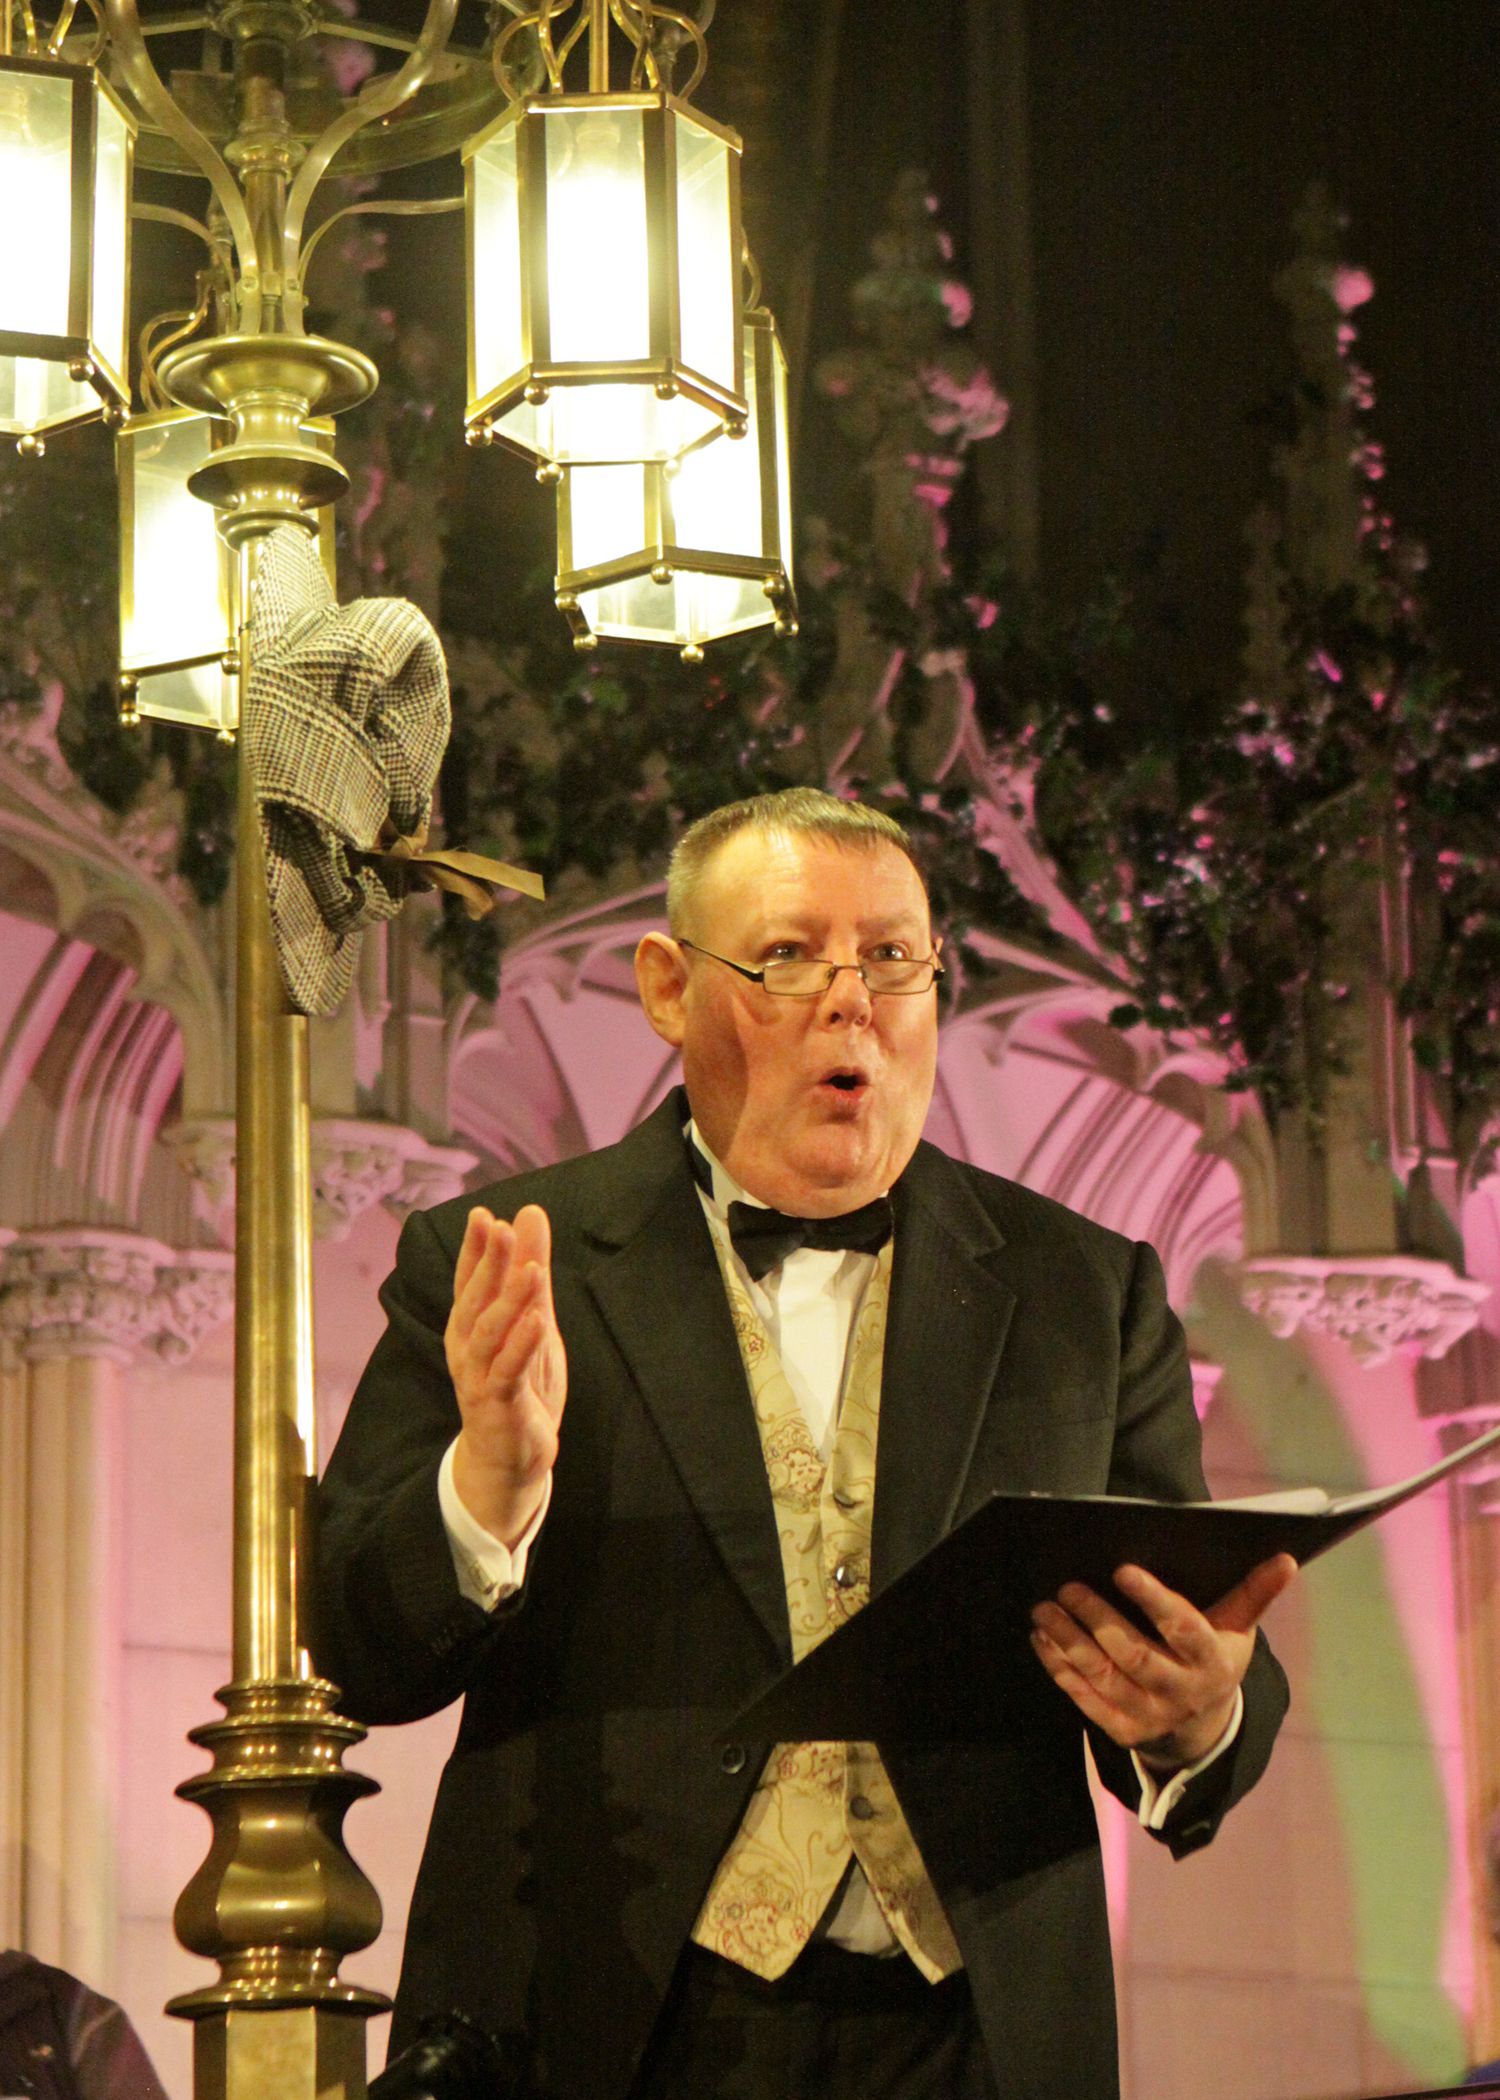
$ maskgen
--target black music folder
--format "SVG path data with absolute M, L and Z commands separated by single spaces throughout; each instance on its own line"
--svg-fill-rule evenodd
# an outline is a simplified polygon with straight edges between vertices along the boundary
M 1203 1608 L 1215 1603 L 1259 1563 L 1283 1551 L 1304 1564 L 1500 1443 L 1500 1424 L 1397 1485 L 1334 1497 L 1319 1488 L 1303 1488 L 1227 1501 L 1173 1503 L 1122 1497 L 996 1494 L 741 1712 L 732 1733 L 753 1740 L 896 1740 L 912 1737 L 914 1714 L 926 1717 L 920 1733 L 940 1739 L 985 1733 L 998 1722 L 996 1683 L 1028 1641 L 1031 1609 L 1070 1581 L 1082 1581 L 1135 1618 L 1139 1616 L 1113 1588 L 1113 1572 L 1127 1562 L 1141 1566 Z M 1017 1719 L 1007 1700 L 1006 1725 Z

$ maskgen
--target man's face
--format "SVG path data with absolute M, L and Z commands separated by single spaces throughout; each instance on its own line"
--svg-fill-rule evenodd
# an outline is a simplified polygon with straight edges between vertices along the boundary
M 802 999 L 774 996 L 707 956 L 652 936 L 642 946 L 638 969 L 649 1016 L 660 1035 L 680 1045 L 692 1114 L 711 1149 L 750 1195 L 795 1215 L 830 1216 L 854 1208 L 889 1188 L 911 1157 L 925 1120 L 936 1072 L 937 994 L 871 996 L 854 970 L 841 970 L 822 997 Z M 703 872 L 686 935 L 694 944 L 752 968 L 795 955 L 849 964 L 886 952 L 925 958 L 933 952 L 927 899 L 912 863 L 893 845 L 853 848 L 813 835 L 745 831 L 728 839 Z

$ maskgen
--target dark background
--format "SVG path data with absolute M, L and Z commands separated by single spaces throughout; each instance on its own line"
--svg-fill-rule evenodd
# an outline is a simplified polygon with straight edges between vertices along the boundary
M 1180 698 L 1232 688 L 1237 666 L 1246 516 L 1267 486 L 1269 435 L 1251 414 L 1287 372 L 1287 326 L 1271 282 L 1292 251 L 1291 215 L 1310 181 L 1324 180 L 1348 216 L 1347 257 L 1373 273 L 1376 298 L 1355 316 L 1378 396 L 1369 428 L 1389 449 L 1388 497 L 1400 526 L 1428 544 L 1435 620 L 1454 660 L 1492 685 L 1500 675 L 1500 562 L 1494 521 L 1500 288 L 1500 42 L 1493 0 L 805 0 L 720 0 L 699 105 L 744 132 L 747 224 L 785 332 L 802 350 L 798 503 L 858 526 L 859 476 L 806 378 L 815 357 L 851 339 L 848 300 L 896 173 L 925 167 L 956 242 L 956 269 L 977 291 L 973 336 L 1014 405 L 1011 428 L 981 451 L 963 528 L 998 535 L 1051 600 L 1071 604 L 1150 553 L 1173 641 L 1159 661 Z M 523 583 L 550 562 L 550 504 L 519 463 L 492 453 L 456 466 L 448 559 L 455 592 L 491 604 L 497 626 L 523 617 Z M 387 280 L 398 304 L 420 309 L 461 354 L 461 248 L 456 220 L 397 226 Z

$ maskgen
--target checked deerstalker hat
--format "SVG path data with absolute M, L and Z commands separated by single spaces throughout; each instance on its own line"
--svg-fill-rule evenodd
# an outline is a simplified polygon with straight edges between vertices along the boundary
M 290 524 L 269 535 L 258 562 L 250 619 L 250 672 L 242 724 L 260 815 L 273 932 L 290 1001 L 303 1014 L 331 1014 L 350 987 L 363 928 L 395 915 L 410 890 L 436 885 L 456 891 L 474 916 L 492 907 L 495 883 L 540 896 L 540 881 L 518 870 L 465 853 L 430 854 L 423 850 L 432 794 L 451 725 L 446 667 L 437 633 L 419 608 L 401 599 L 364 599 L 339 607 L 312 537 Z

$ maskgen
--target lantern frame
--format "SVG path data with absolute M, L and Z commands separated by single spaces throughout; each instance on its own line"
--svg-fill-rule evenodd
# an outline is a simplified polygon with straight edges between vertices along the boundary
M 649 387 L 664 404 L 681 398 L 705 413 L 709 426 L 663 442 L 652 456 L 674 458 L 704 438 L 743 428 L 746 418 L 739 282 L 742 239 L 740 176 L 742 144 L 738 134 L 665 90 L 529 94 L 464 145 L 468 336 L 466 434 L 471 444 L 497 443 L 540 466 L 548 480 L 559 465 L 594 463 L 582 455 L 563 455 L 547 434 L 545 409 L 553 393 L 608 383 Z M 548 269 L 546 122 L 550 114 L 611 110 L 640 114 L 644 151 L 642 190 L 646 211 L 648 348 L 644 356 L 613 361 L 564 360 L 553 356 Z M 677 120 L 719 140 L 726 149 L 729 274 L 733 312 L 730 385 L 693 366 L 683 353 L 677 208 Z M 481 388 L 476 349 L 476 288 L 485 260 L 478 252 L 478 156 L 510 128 L 516 133 L 517 283 L 521 363 L 508 375 Z M 601 456 L 610 464 L 641 454 L 621 451 Z
M 0 54 L 0 84 L 8 76 L 52 78 L 67 83 L 71 97 L 69 159 L 70 194 L 68 315 L 66 331 L 55 335 L 0 328 L 0 357 L 66 365 L 71 380 L 91 388 L 97 398 L 24 425 L 14 418 L 0 419 L 0 431 L 17 437 L 22 450 L 39 451 L 43 434 L 77 427 L 104 416 L 117 421 L 126 415 L 130 401 L 128 370 L 133 171 L 138 125 L 134 115 L 97 68 L 26 54 Z M 123 125 L 125 161 L 121 191 L 124 219 L 119 363 L 94 337 L 99 316 L 94 313 L 94 215 L 99 146 L 98 106 L 106 100 Z
M 764 306 L 749 309 L 744 316 L 745 363 L 753 376 L 753 406 L 746 435 L 736 440 L 717 436 L 694 449 L 694 459 L 710 460 L 720 445 L 753 446 L 759 462 L 760 552 L 748 555 L 692 546 L 678 539 L 672 485 L 681 462 L 643 463 L 643 544 L 598 563 L 574 566 L 574 470 L 563 469 L 558 485 L 558 567 L 554 597 L 580 649 L 591 649 L 600 638 L 677 645 L 688 662 L 702 660 L 705 643 L 770 623 L 781 637 L 797 632 L 797 609 L 792 567 L 790 465 L 785 358 L 773 314 Z M 766 598 L 765 613 L 710 631 L 685 631 L 692 622 L 679 620 L 668 634 L 661 622 L 593 621 L 585 601 L 590 594 L 617 585 L 637 585 L 643 590 L 675 591 L 679 577 L 758 583 Z

